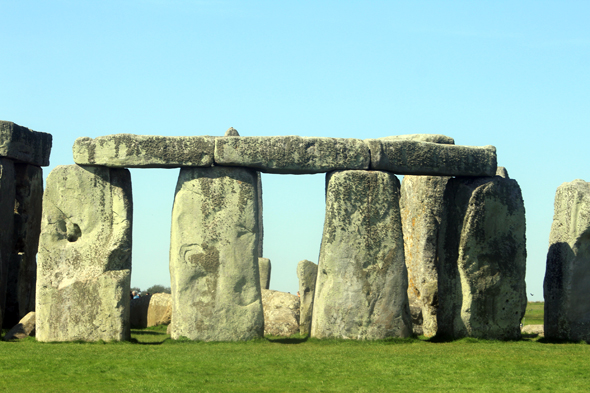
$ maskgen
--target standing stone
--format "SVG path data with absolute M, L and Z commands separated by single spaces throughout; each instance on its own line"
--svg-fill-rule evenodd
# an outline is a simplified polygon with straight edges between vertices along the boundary
M 271 261 L 267 258 L 258 258 L 259 270 L 260 281 L 261 289 L 269 289 L 270 284 L 271 272 Z
M 172 312 L 172 296 L 167 293 L 157 293 L 150 296 L 150 301 L 148 310 L 147 315 L 147 327 L 162 325 L 170 324 Z
M 399 181 L 393 174 L 376 171 L 338 171 L 327 175 L 326 204 L 326 214 L 319 262 L 311 330 L 311 337 L 322 338 L 378 339 L 389 337 L 407 337 L 412 333 L 407 294 L 407 273 L 404 259 L 403 240 L 399 204 Z
M 237 130 L 232 127 L 231 127 L 225 132 L 224 136 L 240 136 Z
M 13 249 L 8 269 L 8 280 L 4 324 L 6 328 L 13 326 L 27 314 L 35 309 L 36 271 L 37 267 L 36 258 L 39 240 L 42 210 L 43 182 L 42 168 L 26 164 L 15 164 L 15 175 L 16 197 L 14 209 L 14 232 Z
M 57 167 L 48 175 L 43 202 L 43 210 L 38 260 L 36 301 L 37 337 L 38 341 L 105 340 L 125 340 L 130 338 L 129 321 L 129 299 L 131 264 L 132 208 L 131 181 L 129 171 L 125 169 L 111 169 L 104 167 L 70 165 Z
M 173 307 L 171 335 L 174 340 L 183 336 L 193 340 L 214 341 L 229 341 L 246 340 L 262 337 L 264 330 L 264 319 L 259 281 L 258 260 L 258 218 L 256 172 L 242 168 L 213 167 L 209 168 L 182 168 L 179 176 L 172 215 L 170 266 Z
M 257 185 L 258 207 L 258 220 L 259 236 L 258 257 L 263 258 L 263 241 L 264 237 L 263 214 L 263 206 L 262 189 L 262 185 L 261 172 L 256 172 L 257 180 Z
M 419 321 L 421 316 L 421 333 L 428 337 L 436 335 L 437 329 L 438 289 L 438 258 L 437 249 L 439 229 L 442 215 L 444 189 L 450 177 L 424 176 L 414 176 L 406 175 L 402 182 L 400 204 L 404 241 L 405 259 L 408 272 L 408 295 L 410 307 L 415 320 Z M 415 326 L 414 331 L 419 333 L 419 327 Z
M 8 267 L 13 247 L 14 210 L 15 204 L 15 174 L 14 163 L 9 159 L 0 157 L 0 252 L 0 327 L 2 327 L 3 316 L 4 312 L 8 277 Z
M 590 187 L 590 183 L 577 179 L 568 183 L 564 183 L 557 188 L 554 207 L 554 216 L 550 234 L 549 249 L 547 256 L 544 284 L 545 311 L 544 315 L 545 333 L 546 338 L 577 341 L 584 340 L 590 343 Z
M 30 164 L 38 166 L 48 166 L 52 143 L 52 135 L 47 133 L 35 131 L 9 121 L 4 121 L 0 120 L 0 157 L 7 157 L 16 161 Z
M 289 337 L 299 331 L 300 309 L 300 298 L 289 293 L 272 290 L 262 289 L 262 301 L 264 312 L 264 335 Z
M 130 300 L 130 327 L 133 329 L 140 329 L 148 327 L 147 319 L 148 311 L 152 295 L 148 296 L 142 296 Z
M 451 338 L 470 337 L 507 340 L 520 338 L 520 322 L 523 318 L 527 303 L 525 277 L 526 260 L 525 211 L 520 188 L 515 180 L 495 176 L 476 178 L 455 178 L 448 181 L 444 196 L 443 218 L 441 222 L 439 242 L 439 288 L 438 335 Z
M 297 274 L 299 281 L 300 309 L 300 333 L 303 335 L 309 335 L 311 331 L 311 327 L 313 307 L 313 301 L 315 293 L 315 288 L 317 276 L 317 270 L 318 268 L 316 264 L 307 260 L 303 260 L 298 263 L 297 270 Z

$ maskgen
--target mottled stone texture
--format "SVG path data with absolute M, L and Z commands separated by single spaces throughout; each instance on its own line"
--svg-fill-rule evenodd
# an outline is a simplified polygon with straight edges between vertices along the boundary
M 117 168 L 142 168 L 203 167 L 210 167 L 213 163 L 214 137 L 204 136 L 170 137 L 126 134 L 114 134 L 93 139 L 86 137 L 78 138 L 73 147 L 74 163 L 81 165 L 102 165 Z
M 35 309 L 36 271 L 37 267 L 36 258 L 39 241 L 42 209 L 43 185 L 42 168 L 26 164 L 15 164 L 15 183 L 14 230 L 13 247 L 8 268 L 8 279 L 4 320 L 5 328 L 10 328 L 16 324 L 27 314 Z
M 421 314 L 421 318 L 415 318 L 416 322 L 421 320 L 421 332 L 426 336 L 434 336 L 437 331 L 438 285 L 438 255 L 437 251 L 439 228 L 442 216 L 444 190 L 449 177 L 422 176 L 412 176 L 408 175 L 402 180 L 400 204 L 404 240 L 405 260 L 408 272 L 408 297 L 411 309 L 417 309 L 412 314 Z
M 270 284 L 271 272 L 271 261 L 267 258 L 258 258 L 259 270 L 260 283 L 261 289 L 269 289 Z
M 289 337 L 299 331 L 300 307 L 300 301 L 299 297 L 288 293 L 272 290 L 262 289 L 262 301 L 264 312 L 264 334 L 267 335 Z
M 315 288 L 317 276 L 317 270 L 318 268 L 316 264 L 307 260 L 303 260 L 298 263 L 297 270 L 297 274 L 299 281 L 300 309 L 300 333 L 303 335 L 309 335 L 311 331 L 311 327 L 313 308 L 313 301 L 315 293 Z
M 400 135 L 383 137 L 377 139 L 384 140 L 390 140 L 394 141 L 399 140 L 411 140 L 421 142 L 428 142 L 444 144 L 451 144 L 451 145 L 455 144 L 454 138 L 439 134 L 406 134 L 404 135 Z
M 170 266 L 173 307 L 171 335 L 175 339 L 183 336 L 193 340 L 214 341 L 226 341 L 247 340 L 263 336 L 264 321 L 259 280 L 258 259 L 258 217 L 256 172 L 242 168 L 214 167 L 210 168 L 181 168 L 177 186 L 172 216 Z
M 477 147 L 425 142 L 400 138 L 399 140 L 375 139 L 368 139 L 364 141 L 370 147 L 371 160 L 370 169 L 390 171 L 397 174 L 412 175 L 455 176 L 494 176 L 497 168 L 496 150 L 494 146 Z
M 215 164 L 220 165 L 250 167 L 269 173 L 290 173 L 294 174 L 311 173 L 319 173 L 342 169 L 368 169 L 370 158 L 370 154 L 366 145 L 361 140 L 353 139 L 318 137 L 278 136 L 270 137 L 234 137 L 216 138 L 215 143 Z
M 0 252 L 0 328 L 2 325 L 3 317 L 6 300 L 6 293 L 8 277 L 8 268 L 13 246 L 15 194 L 15 173 L 14 164 L 12 160 L 0 157 Z
M 101 167 L 57 166 L 48 176 L 43 201 L 43 210 L 38 260 L 36 305 L 37 337 L 38 341 L 105 340 L 125 340 L 130 338 L 129 321 L 129 298 L 131 263 L 132 211 L 131 178 L 128 170 Z
M 38 166 L 48 166 L 52 143 L 52 138 L 51 134 L 31 130 L 27 128 L 8 121 L 0 121 L 0 156 L 7 157 L 17 161 Z
M 584 340 L 590 343 L 590 183 L 579 179 L 560 185 L 556 192 L 554 207 L 554 216 L 550 235 L 544 284 L 545 314 L 544 312 L 545 334 L 547 338 L 577 341 Z
M 444 196 L 443 218 L 441 222 L 439 242 L 439 287 L 438 336 L 457 338 L 468 336 L 489 339 L 520 339 L 519 325 L 526 308 L 525 268 L 526 264 L 525 213 L 520 187 L 516 181 L 496 176 L 477 178 L 455 178 L 448 181 Z
M 258 206 L 258 221 L 259 237 L 258 256 L 263 258 L 263 242 L 264 237 L 263 214 L 263 207 L 262 186 L 262 182 L 261 173 L 257 171 L 257 184 Z
M 375 171 L 341 171 L 330 173 L 327 177 L 326 202 L 326 214 L 318 269 L 311 330 L 311 337 L 324 338 L 376 339 L 390 337 L 407 337 L 412 333 L 407 294 L 407 273 L 404 261 L 403 239 L 399 206 L 399 181 L 393 174 Z

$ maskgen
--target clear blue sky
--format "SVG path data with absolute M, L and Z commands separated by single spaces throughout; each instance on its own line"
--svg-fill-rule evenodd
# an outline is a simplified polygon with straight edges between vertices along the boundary
M 590 181 L 589 148 L 590 132 L 590 1 L 373 1 L 290 1 L 194 1 L 184 0 L 54 1 L 0 0 L 1 95 L 0 118 L 54 135 L 50 168 L 44 168 L 45 177 L 55 165 L 73 164 L 71 147 L 77 137 L 125 133 L 160 135 L 221 135 L 232 125 L 243 135 L 288 135 L 369 138 L 411 133 L 440 133 L 453 137 L 458 145 L 496 145 L 499 162 L 521 186 L 527 213 L 527 287 L 531 300 L 542 300 L 542 286 L 555 191 L 560 184 L 578 178 Z M 317 262 L 324 217 L 324 175 L 264 175 L 265 256 L 272 260 L 271 289 L 297 291 L 296 263 L 304 258 Z M 145 289 L 152 284 L 169 285 L 168 258 L 170 215 L 178 170 L 136 169 L 132 171 L 135 211 L 132 285 Z

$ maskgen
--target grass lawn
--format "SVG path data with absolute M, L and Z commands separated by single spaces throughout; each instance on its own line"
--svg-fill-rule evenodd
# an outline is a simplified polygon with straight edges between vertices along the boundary
M 526 309 L 525 316 L 523 320 L 523 325 L 540 325 L 544 324 L 544 302 L 529 302 Z

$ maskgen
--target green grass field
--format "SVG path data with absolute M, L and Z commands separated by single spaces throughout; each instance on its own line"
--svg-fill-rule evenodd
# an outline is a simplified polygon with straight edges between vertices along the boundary
M 170 391 L 237 392 L 261 391 L 266 392 L 335 392 L 343 391 L 364 392 L 385 391 L 587 391 L 590 387 L 590 345 L 582 343 L 552 343 L 536 338 L 525 338 L 521 341 L 505 342 L 466 339 L 449 342 L 433 342 L 423 339 L 372 341 L 317 340 L 294 337 L 287 339 L 268 338 L 249 342 L 225 343 L 209 343 L 169 340 L 164 327 L 132 331 L 134 342 L 114 343 L 38 343 L 32 338 L 16 342 L 0 342 L 0 392 L 54 392 L 87 391 L 166 392 Z
M 523 320 L 523 325 L 540 325 L 544 324 L 544 302 L 529 302 L 526 309 L 525 316 Z

